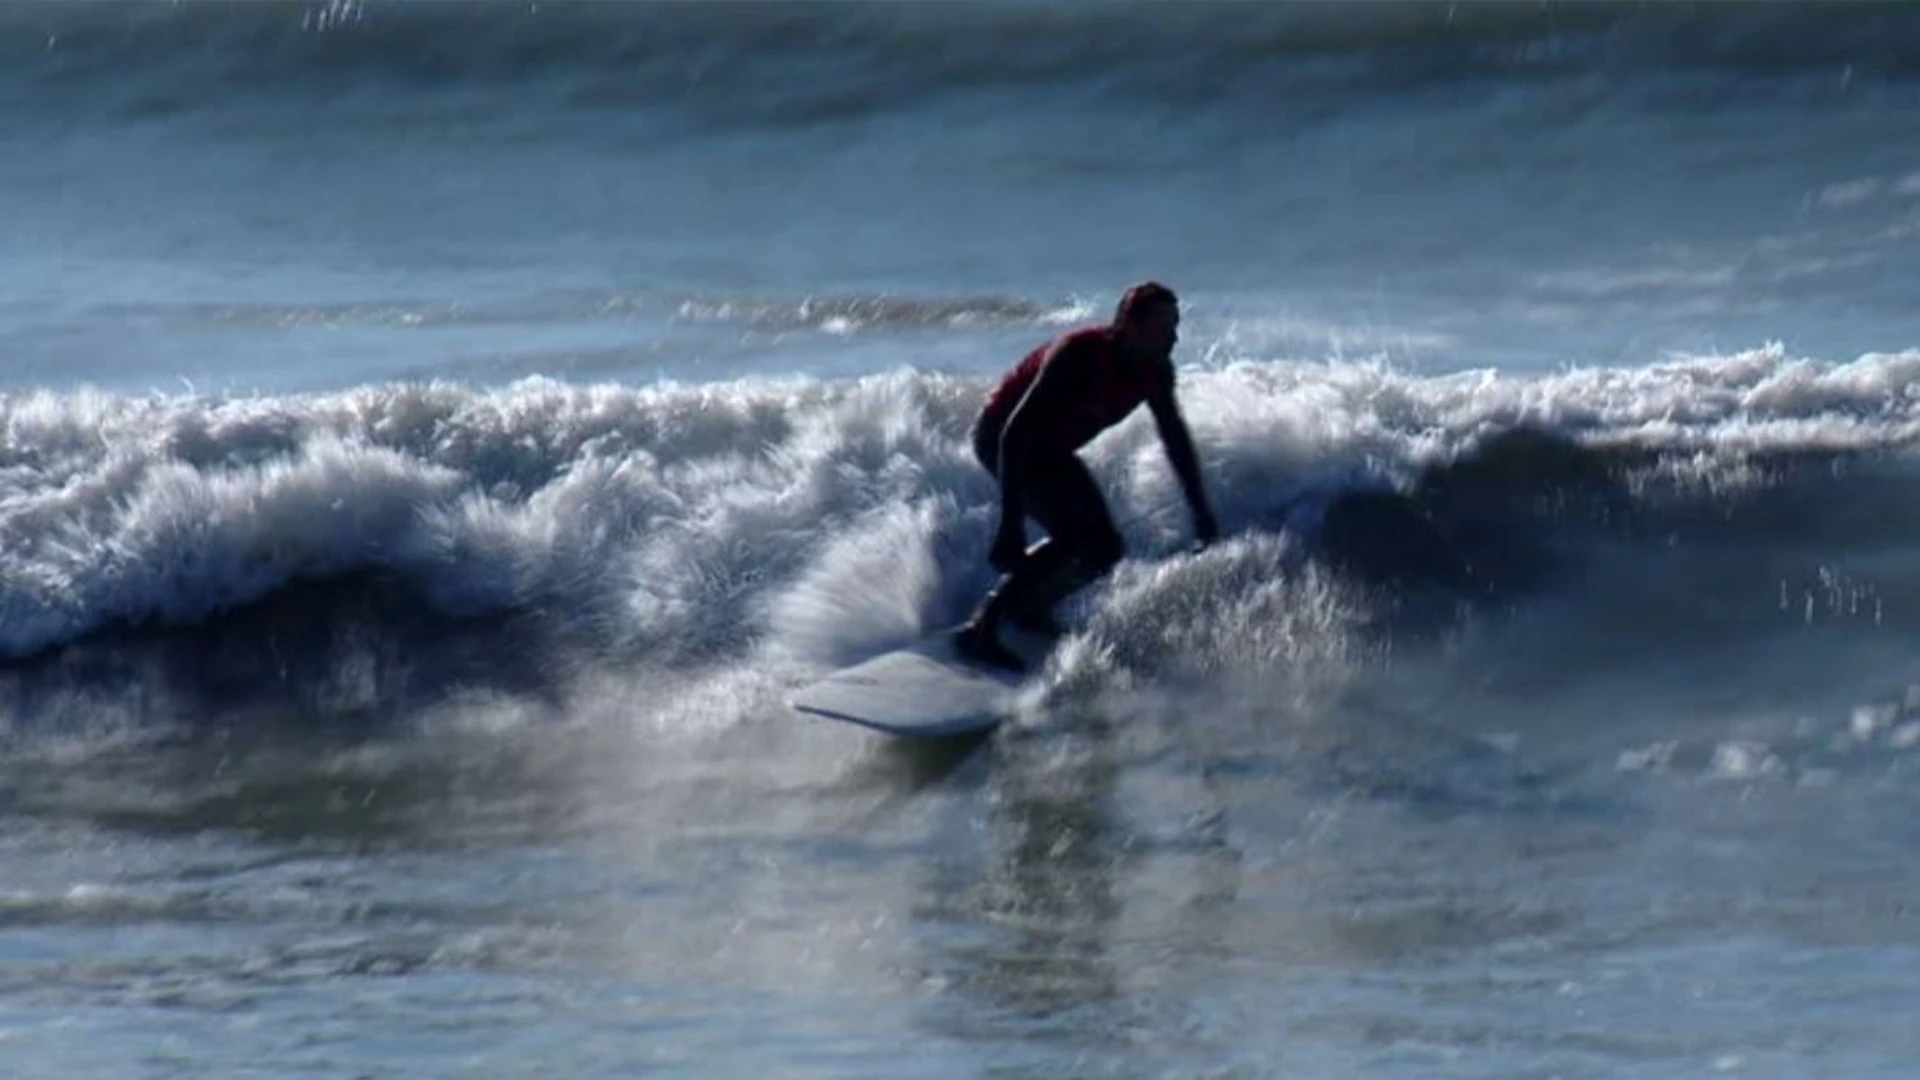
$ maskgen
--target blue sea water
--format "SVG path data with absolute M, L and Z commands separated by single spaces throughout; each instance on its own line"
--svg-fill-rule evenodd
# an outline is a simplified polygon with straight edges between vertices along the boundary
M 1920 10 L 1895 4 L 894 2 L 890 3 L 19 2 L 0 4 L 0 1021 L 0 1076 L 1867 1077 L 1908 1075 L 1920 1051 L 1914 812 L 1920 808 L 1920 481 L 1910 449 L 1920 422 Z M 1069 606 L 1075 628 L 1008 723 L 980 745 L 910 748 L 790 713 L 784 695 L 825 671 L 954 622 L 986 585 L 995 492 L 968 452 L 968 425 L 998 373 L 1048 335 L 1104 317 L 1125 285 L 1152 276 L 1184 297 L 1179 388 L 1227 538 L 1198 553 L 1150 424 L 1133 419 L 1087 450 L 1129 539 L 1129 560 Z M 1353 567 L 1410 536 L 1459 552 L 1469 581 L 1382 583 Z M 1416 501 L 1428 518 L 1341 518 L 1344 496 L 1385 490 Z

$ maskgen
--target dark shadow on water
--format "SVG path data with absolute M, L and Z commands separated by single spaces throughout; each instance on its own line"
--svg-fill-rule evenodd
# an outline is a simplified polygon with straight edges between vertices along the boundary
M 1276 530 L 1311 522 L 1313 558 L 1347 578 L 1395 594 L 1433 594 L 1473 605 L 1497 604 L 1540 589 L 1570 572 L 1572 555 L 1563 545 L 1572 536 L 1619 528 L 1632 503 L 1625 478 L 1630 469 L 1645 463 L 1646 453 L 1596 450 L 1550 430 L 1519 427 L 1494 434 L 1457 459 L 1425 466 L 1404 487 L 1314 487 L 1255 520 Z
M 13 719 L 12 734 L 59 734 L 109 713 L 132 725 L 204 728 L 255 723 L 258 717 L 301 718 L 332 731 L 373 730 L 457 694 L 484 692 L 555 702 L 560 668 L 554 637 L 537 613 L 523 611 L 464 618 L 446 614 L 407 582 L 382 574 L 360 573 L 337 578 L 294 582 L 248 605 L 225 609 L 188 624 L 119 626 L 0 668 L 0 704 Z
M 965 766 L 978 760 L 983 749 L 991 740 L 991 731 L 939 739 L 904 739 L 883 737 L 876 766 L 895 776 L 910 791 L 918 792 L 950 782 Z

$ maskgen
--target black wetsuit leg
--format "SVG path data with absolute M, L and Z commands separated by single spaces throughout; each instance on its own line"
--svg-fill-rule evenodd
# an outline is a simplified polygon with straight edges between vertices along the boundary
M 1107 572 L 1124 555 L 1124 545 L 1100 489 L 1083 462 L 1072 452 L 1054 452 L 1034 457 L 1026 466 L 1025 513 L 1043 528 L 1047 536 L 1029 548 L 1022 562 L 1001 580 L 976 615 L 974 623 L 992 629 L 1003 615 L 1014 612 L 1044 612 L 1066 595 Z M 976 434 L 975 449 L 984 467 L 998 478 L 997 438 L 986 432 Z

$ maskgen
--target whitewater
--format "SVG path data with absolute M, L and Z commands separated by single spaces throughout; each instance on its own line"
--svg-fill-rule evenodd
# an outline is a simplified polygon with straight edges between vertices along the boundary
M 1920 1052 L 1913 822 L 1920 807 L 1920 322 L 1911 299 L 1920 222 L 1920 18 L 1900 5 L 906 3 L 101 2 L 0 5 L 0 1006 L 0 1074 L 24 1076 L 1799 1077 L 1904 1077 Z M 1118 570 L 1065 605 L 1070 634 L 986 740 L 915 747 L 791 712 L 785 696 L 823 673 L 954 624 L 987 586 L 997 492 L 969 451 L 970 424 L 1001 371 L 1047 337 L 1106 318 L 1122 288 L 1154 277 L 1183 296 L 1177 385 L 1224 535 L 1201 551 L 1149 419 L 1135 416 L 1086 449 L 1129 546 Z

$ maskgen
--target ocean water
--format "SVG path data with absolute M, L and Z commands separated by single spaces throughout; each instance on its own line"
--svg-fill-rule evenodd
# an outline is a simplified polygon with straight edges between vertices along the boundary
M 894 3 L 13 2 L 0 6 L 0 1077 L 1894 1077 L 1920 1061 L 1920 509 L 1920 10 L 1895 4 L 898 2 Z M 1149 423 L 1132 419 L 1087 450 L 1129 541 L 1129 559 L 1068 606 L 1073 630 L 1006 724 L 981 742 L 913 747 L 789 712 L 784 696 L 823 672 L 955 622 L 985 586 L 995 492 L 966 449 L 968 425 L 998 373 L 1049 334 L 1104 317 L 1122 287 L 1153 276 L 1184 296 L 1179 387 L 1226 537 L 1199 553 Z

